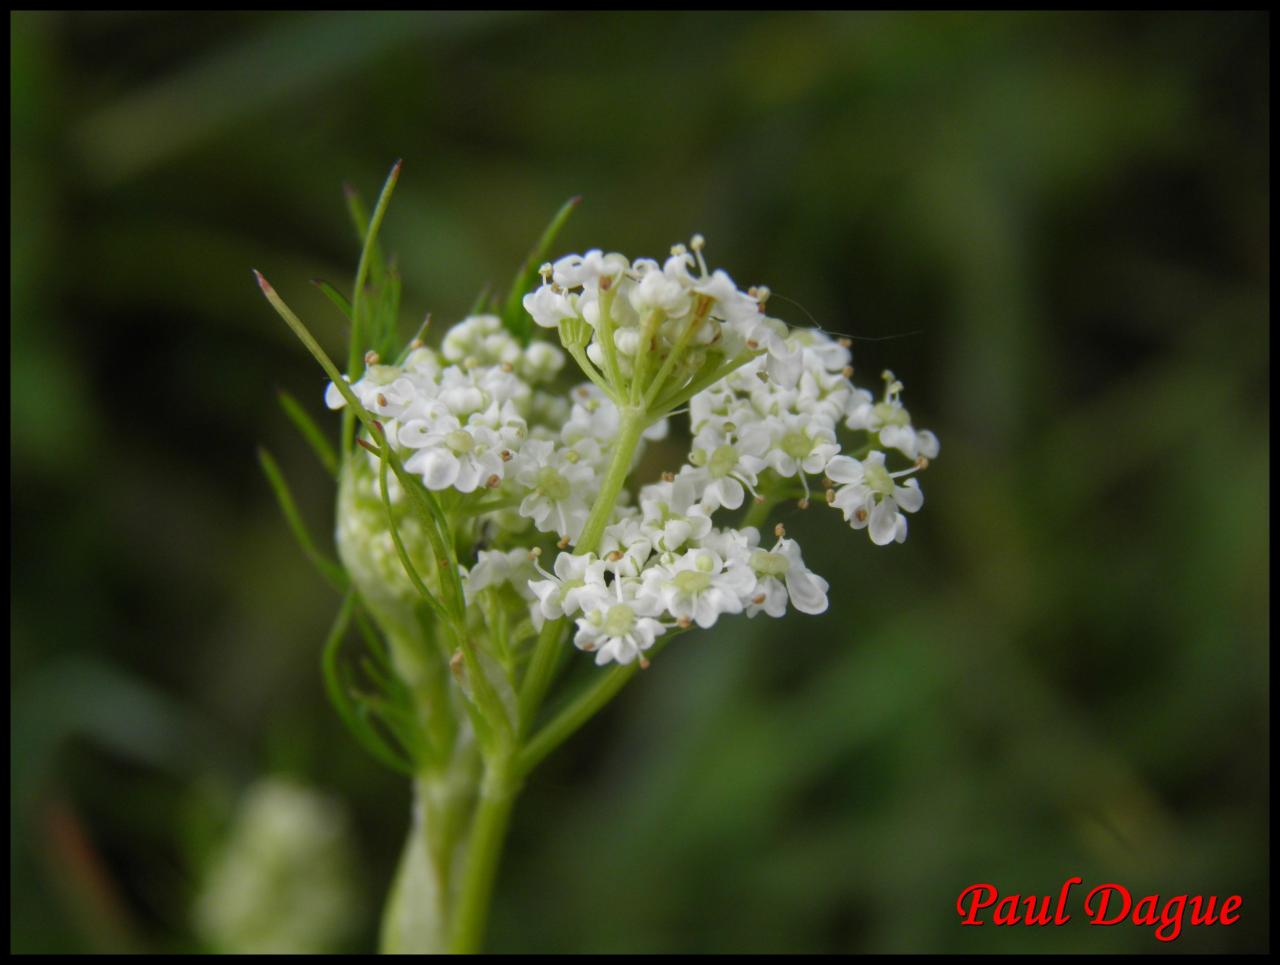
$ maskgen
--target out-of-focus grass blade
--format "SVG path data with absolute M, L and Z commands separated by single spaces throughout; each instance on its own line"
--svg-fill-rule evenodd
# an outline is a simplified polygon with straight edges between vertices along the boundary
M 321 279 L 312 279 L 312 283 L 337 307 L 350 324 L 353 319 L 353 311 L 351 303 L 330 283 Z
M 345 572 L 337 563 L 329 559 L 318 550 L 301 518 L 288 486 L 275 460 L 263 446 L 258 448 L 259 463 L 275 495 L 288 524 L 304 553 L 327 581 L 337 589 L 345 590 L 348 584 Z
M 74 146 L 89 163 L 85 174 L 104 186 L 117 184 L 226 134 L 247 117 L 265 114 L 286 104 L 320 96 L 325 87 L 402 47 L 414 45 L 422 54 L 514 18 L 515 12 L 467 11 L 372 12 L 363 10 L 260 17 L 261 30 L 219 47 L 184 69 L 112 101 L 85 119 L 70 134 Z
M 523 296 L 535 287 L 538 276 L 538 269 L 545 261 L 552 244 L 570 215 L 581 201 L 581 196 L 573 196 L 561 207 L 549 224 L 513 280 L 512 285 L 501 311 L 501 315 L 505 328 L 527 345 L 532 333 L 532 322 L 523 308 Z
M 493 308 L 493 300 L 491 297 L 491 285 L 486 283 L 482 288 L 472 305 L 468 315 L 477 315 Z
M 336 478 L 338 471 L 338 459 L 335 451 L 320 429 L 293 396 L 285 390 L 278 390 L 278 400 L 285 413 L 311 447 L 314 453 L 329 472 Z

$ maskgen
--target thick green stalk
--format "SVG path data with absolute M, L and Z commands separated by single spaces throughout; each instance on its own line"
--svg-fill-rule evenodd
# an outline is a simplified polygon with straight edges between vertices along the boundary
M 483 941 L 489 906 L 498 865 L 508 825 L 519 787 L 509 757 L 488 762 L 475 811 L 464 859 L 464 874 L 452 925 L 448 951 L 455 953 L 473 953 L 479 951 Z
M 442 770 L 424 771 L 415 781 L 411 827 L 383 913 L 379 943 L 383 953 L 441 953 L 449 951 L 458 901 L 459 878 L 464 869 L 458 865 L 468 859 L 458 846 L 469 807 L 475 798 L 479 769 L 475 746 L 467 742 L 457 748 L 449 765 Z

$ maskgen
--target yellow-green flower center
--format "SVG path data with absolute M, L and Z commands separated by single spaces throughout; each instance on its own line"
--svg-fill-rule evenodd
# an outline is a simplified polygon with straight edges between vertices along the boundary
M 780 448 L 789 456 L 797 460 L 802 460 L 811 454 L 813 446 L 811 438 L 803 430 L 794 430 L 785 434 L 780 441 Z
M 626 636 L 635 626 L 635 615 L 633 609 L 625 604 L 615 604 L 608 609 L 602 629 L 605 634 L 612 637 Z
M 888 470 L 882 465 L 864 466 L 864 482 L 870 490 L 884 496 L 891 496 L 894 491 L 894 482 Z
M 673 580 L 674 585 L 682 594 L 691 596 L 706 590 L 711 584 L 711 578 L 709 574 L 696 570 L 684 570 L 676 574 Z
M 450 432 L 446 435 L 444 440 L 447 447 L 455 453 L 459 455 L 464 455 L 471 452 L 475 447 L 475 441 L 469 433 L 461 430 L 455 430 Z
M 750 559 L 750 564 L 753 570 L 760 576 L 782 578 L 788 573 L 790 563 L 787 557 L 783 554 L 757 549 L 752 552 Z
M 708 468 L 712 477 L 717 479 L 725 477 L 734 469 L 738 461 L 738 455 L 735 448 L 729 445 L 722 445 L 713 452 L 708 463 Z
M 571 485 L 556 469 L 549 467 L 545 467 L 539 470 L 537 487 L 541 493 L 554 502 L 566 501 L 571 492 Z
M 874 406 L 873 413 L 883 427 L 894 426 L 905 426 L 910 425 L 910 416 L 906 409 L 899 405 L 894 405 L 887 402 L 881 402 Z

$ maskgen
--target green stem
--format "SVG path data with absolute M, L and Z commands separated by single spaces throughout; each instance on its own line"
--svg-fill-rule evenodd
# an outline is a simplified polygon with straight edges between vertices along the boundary
M 476 785 L 480 776 L 474 746 L 465 743 L 455 748 L 453 758 L 442 768 L 422 772 L 415 780 L 412 824 L 383 913 L 380 932 L 380 950 L 385 953 L 447 953 L 453 933 L 452 919 L 456 909 L 455 877 L 463 871 L 457 845 L 476 794 Z
M 536 642 L 519 696 L 519 713 L 521 734 L 527 733 L 554 675 L 558 648 L 569 620 L 562 618 L 545 622 Z
M 630 470 L 632 460 L 649 420 L 643 410 L 628 407 L 620 409 L 620 426 L 611 461 L 589 517 L 575 546 L 575 553 L 586 554 L 596 550 Z M 526 733 L 551 683 L 555 671 L 557 651 L 569 620 L 563 618 L 547 622 L 540 633 L 519 697 L 520 722 L 521 732 Z
M 464 876 L 453 923 L 449 946 L 450 952 L 458 954 L 479 952 L 482 943 L 496 871 L 512 810 L 519 788 L 518 781 L 514 780 L 509 759 L 490 761 L 487 767 L 466 850 Z
M 615 667 L 574 699 L 527 742 L 516 757 L 515 772 L 523 777 L 581 727 L 613 698 L 641 667 L 638 662 L 629 665 Z M 658 639 L 647 653 L 648 659 L 654 656 L 680 631 L 674 631 Z
M 599 340 L 604 350 L 607 376 L 614 389 L 616 397 L 620 398 L 623 392 L 623 382 L 617 358 L 611 310 L 616 291 L 612 286 L 601 292 L 599 302 Z
M 770 513 L 779 500 L 775 498 L 771 498 L 766 496 L 763 501 L 754 503 L 748 511 L 742 522 L 742 528 L 753 527 L 759 529 L 767 520 Z
M 575 545 L 575 553 L 582 554 L 595 552 L 616 506 L 617 499 L 630 472 L 631 464 L 643 433 L 650 421 L 642 409 L 631 407 L 619 407 L 620 421 L 612 458 L 589 516 Z
M 648 313 L 643 322 L 640 349 L 632 380 L 630 398 L 633 403 L 638 404 L 642 401 L 643 395 L 652 361 L 657 331 L 664 314 L 655 309 Z
M 613 389 L 591 362 L 581 347 L 575 347 L 565 342 L 566 348 L 582 370 L 593 383 L 597 385 L 608 398 L 615 400 L 616 396 Z
M 745 353 L 732 360 L 726 362 L 709 372 L 672 391 L 670 394 L 659 400 L 654 410 L 666 413 L 674 410 L 690 400 L 693 396 L 719 381 L 757 357 L 760 353 Z
M 652 407 L 675 364 L 682 358 L 689 343 L 708 315 L 713 299 L 707 296 L 700 296 L 689 323 L 678 337 L 676 342 L 652 381 L 646 388 L 644 396 L 645 407 Z

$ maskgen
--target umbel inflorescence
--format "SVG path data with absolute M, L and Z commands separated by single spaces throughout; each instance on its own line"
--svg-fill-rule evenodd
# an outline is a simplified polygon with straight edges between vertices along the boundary
M 261 290 L 330 377 L 325 402 L 343 412 L 338 453 L 295 403 L 285 407 L 338 481 L 336 539 L 340 562 L 327 559 L 306 533 L 277 465 L 263 452 L 263 466 L 304 549 L 345 598 L 321 661 L 329 696 L 356 738 L 377 758 L 414 779 L 414 818 L 383 918 L 380 943 L 388 951 L 470 951 L 479 949 L 497 862 L 514 798 L 533 768 L 586 723 L 674 636 L 730 617 L 825 612 L 829 584 L 807 566 L 800 547 L 769 514 L 786 502 L 828 507 L 880 545 L 902 541 L 924 499 L 916 477 L 939 452 L 935 435 L 915 428 L 891 372 L 878 395 L 854 386 L 849 343 L 815 328 L 793 328 L 770 314 L 768 288 L 740 289 L 725 271 L 708 269 L 699 235 L 660 261 L 592 250 L 537 267 L 574 202 L 563 207 L 505 299 L 492 299 L 445 332 L 437 347 L 397 338 L 398 276 L 377 250 L 376 233 L 400 169 L 396 165 L 370 218 L 352 198 L 353 219 L 365 243 L 351 299 L 319 282 L 352 327 L 344 373 L 260 274 Z M 672 418 L 688 414 L 690 445 L 682 463 L 644 479 L 637 471 L 646 444 L 668 437 Z M 555 701 L 546 700 L 569 655 L 569 641 L 603 667 L 578 673 L 580 688 Z M 339 656 L 350 630 L 359 627 L 364 643 L 357 673 Z
M 809 615 L 826 611 L 828 582 L 807 568 L 800 547 L 781 527 L 762 535 L 763 510 L 786 499 L 825 503 L 880 545 L 902 541 L 924 497 L 915 476 L 939 451 L 934 433 L 917 430 L 901 400 L 902 384 L 888 371 L 880 398 L 853 384 L 849 343 L 813 328 L 793 328 L 768 314 L 768 288 L 739 289 L 724 270 L 708 271 L 700 235 L 661 262 L 593 250 L 542 266 L 542 286 L 524 296 L 522 305 L 539 327 L 557 332 L 562 349 L 540 339 L 523 346 L 496 315 L 472 315 L 447 331 L 438 350 L 417 343 L 399 365 L 371 363 L 350 389 L 379 422 L 392 449 L 428 490 L 457 494 L 451 511 L 474 527 L 481 548 L 460 575 L 469 604 L 506 586 L 515 592 L 494 600 L 520 601 L 534 630 L 559 617 L 574 620 L 573 643 L 601 664 L 641 662 L 656 640 L 673 629 L 709 628 L 726 615 L 783 617 L 789 606 Z M 669 415 L 687 409 L 693 442 L 683 465 L 635 488 L 617 487 L 606 504 L 599 504 L 628 413 L 641 440 L 667 436 Z M 588 379 L 564 393 L 554 390 L 568 352 Z M 642 449 L 638 439 L 620 476 L 627 479 Z M 332 383 L 325 396 L 331 409 L 347 403 Z M 542 535 L 555 538 L 555 559 L 545 559 Z

